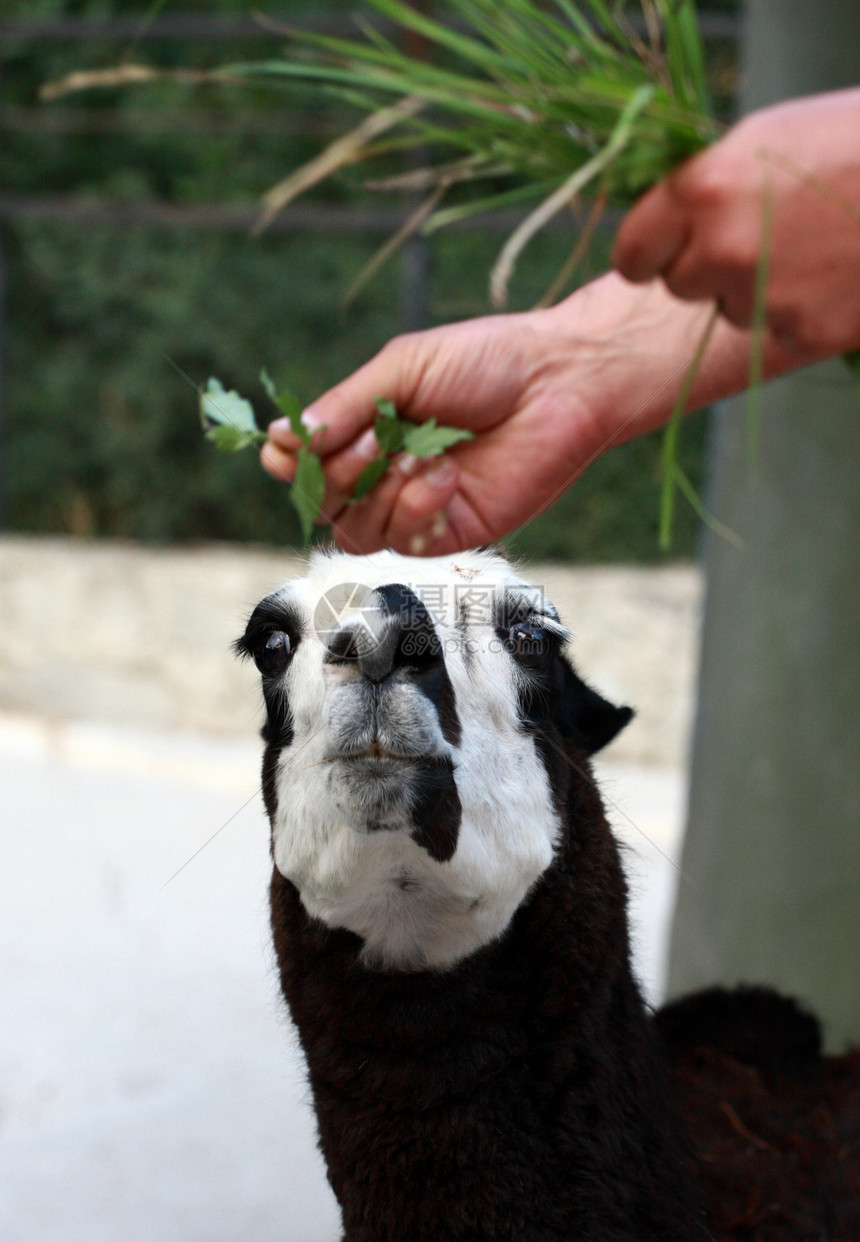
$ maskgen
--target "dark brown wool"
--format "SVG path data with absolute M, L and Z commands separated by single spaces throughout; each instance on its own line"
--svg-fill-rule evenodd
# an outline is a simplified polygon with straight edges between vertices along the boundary
M 294 884 L 275 868 L 271 884 L 271 917 L 281 985 L 305 1054 L 328 1175 L 342 1210 L 346 1242 L 860 1242 L 860 1054 L 823 1059 L 817 1023 L 792 1003 L 763 988 L 707 991 L 649 1014 L 632 975 L 627 921 L 627 893 L 617 849 L 589 768 L 589 756 L 612 738 L 631 716 L 596 696 L 571 670 L 559 643 L 531 616 L 503 613 L 497 629 L 516 668 L 516 737 L 532 739 L 562 831 L 553 856 L 501 934 L 443 969 L 382 969 L 364 960 L 359 936 L 310 916 Z M 297 796 L 278 765 L 294 744 L 294 725 L 282 672 L 309 631 L 278 595 L 260 605 L 238 647 L 259 664 L 268 708 L 263 790 L 273 826 Z M 389 662 L 379 669 L 381 647 L 367 651 L 368 702 L 377 710 L 389 668 L 408 681 L 411 699 L 444 716 L 447 740 L 458 735 L 457 705 L 437 646 L 425 645 L 420 662 L 405 646 L 417 636 L 416 610 L 383 598 Z M 412 840 L 441 870 L 457 860 L 460 808 L 450 758 L 416 786 Z M 320 660 L 344 660 L 334 638 Z M 364 695 L 362 676 L 352 670 L 352 689 Z M 383 588 L 402 601 L 407 588 Z M 289 831 L 301 835 L 301 821 L 290 820 Z
M 571 752 L 572 768 L 583 776 L 569 783 L 568 822 L 575 825 L 553 865 L 502 939 L 447 972 L 371 972 L 359 963 L 360 940 L 349 932 L 329 930 L 307 916 L 291 883 L 275 871 L 271 889 L 273 929 L 282 985 L 307 1058 L 323 1153 L 341 1207 L 347 1242 L 547 1242 L 557 1239 L 603 1242 L 707 1238 L 691 1205 L 690 1175 L 669 1109 L 655 1041 L 630 969 L 626 919 L 626 890 L 615 846 L 582 752 Z

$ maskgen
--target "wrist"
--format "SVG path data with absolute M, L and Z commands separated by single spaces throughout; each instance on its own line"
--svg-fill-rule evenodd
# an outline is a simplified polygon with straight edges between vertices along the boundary
M 594 452 L 601 452 L 665 424 L 671 416 L 712 315 L 712 303 L 682 301 L 672 296 L 659 281 L 636 286 L 612 271 L 594 281 L 546 312 L 541 328 L 556 338 L 556 383 L 565 388 L 564 369 L 570 375 L 570 397 L 579 426 L 579 437 L 591 442 Z M 749 384 L 754 335 L 719 317 L 711 332 L 685 404 L 685 413 L 741 391 Z M 822 357 L 809 351 L 789 352 L 765 336 L 762 377 L 766 380 Z

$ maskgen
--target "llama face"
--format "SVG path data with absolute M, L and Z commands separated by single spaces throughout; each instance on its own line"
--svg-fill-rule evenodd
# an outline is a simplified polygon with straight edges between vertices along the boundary
M 570 737 L 587 752 L 599 748 L 626 722 L 630 712 L 613 708 L 578 680 L 560 654 L 567 635 L 553 606 L 497 555 L 489 552 L 418 561 L 385 552 L 365 559 L 338 554 L 315 554 L 306 575 L 269 596 L 255 610 L 237 649 L 255 660 L 261 673 L 267 712 L 263 781 L 277 869 L 295 885 L 308 912 L 331 927 L 347 928 L 362 938 L 367 966 L 395 969 L 447 968 L 503 933 L 518 906 L 553 859 L 570 773 L 563 740 Z

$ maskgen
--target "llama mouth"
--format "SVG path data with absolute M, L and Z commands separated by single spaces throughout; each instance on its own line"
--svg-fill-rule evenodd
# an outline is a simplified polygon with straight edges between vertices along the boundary
M 396 763 L 408 763 L 431 759 L 433 757 L 413 753 L 395 752 L 375 743 L 354 751 L 339 752 L 331 758 L 347 762 Z
M 450 761 L 443 755 L 423 752 L 412 752 L 394 751 L 378 743 L 374 743 L 354 750 L 339 751 L 329 756 L 327 762 L 339 762 L 359 770 L 378 773 L 418 766 L 422 768 L 432 768 L 441 765 L 447 766 Z

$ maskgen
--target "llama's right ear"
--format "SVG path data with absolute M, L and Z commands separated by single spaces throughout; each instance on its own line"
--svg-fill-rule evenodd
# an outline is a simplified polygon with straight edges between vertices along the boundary
M 566 660 L 562 660 L 563 670 L 563 689 L 560 709 L 556 723 L 561 733 L 590 755 L 605 747 L 629 722 L 635 714 L 630 707 L 616 707 L 586 684 L 574 671 Z

